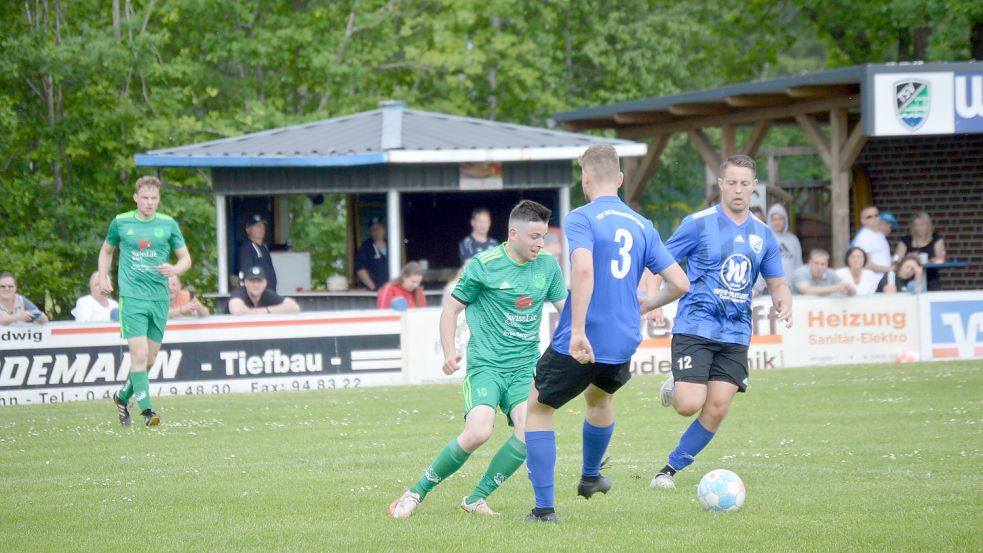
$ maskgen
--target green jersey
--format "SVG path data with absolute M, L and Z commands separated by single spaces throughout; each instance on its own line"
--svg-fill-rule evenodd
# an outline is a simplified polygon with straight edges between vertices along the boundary
M 158 213 L 149 221 L 139 219 L 135 210 L 117 215 L 110 224 L 105 240 L 109 244 L 120 249 L 118 284 L 121 297 L 130 297 L 148 300 L 160 300 L 169 301 L 169 291 L 166 277 L 157 271 L 157 266 L 169 262 L 172 251 L 185 246 L 185 240 L 176 222 L 172 217 Z
M 502 371 L 528 370 L 535 366 L 540 354 L 539 341 L 542 308 L 545 301 L 555 302 L 566 298 L 567 292 L 562 273 L 557 260 L 545 250 L 541 251 L 535 260 L 519 264 L 508 256 L 505 243 L 480 253 L 471 259 L 452 295 L 466 306 L 466 316 L 471 332 L 468 348 L 467 369 L 469 373 L 490 369 Z

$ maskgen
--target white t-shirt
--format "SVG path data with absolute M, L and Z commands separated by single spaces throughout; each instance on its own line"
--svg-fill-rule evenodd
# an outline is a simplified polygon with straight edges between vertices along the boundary
M 890 247 L 884 234 L 863 227 L 858 233 L 851 245 L 861 248 L 867 255 L 869 261 L 882 266 L 889 266 L 892 264 Z M 876 274 L 883 275 L 883 273 L 875 271 Z
M 114 309 L 118 309 L 118 303 L 111 298 L 108 298 L 108 305 L 104 307 L 91 295 L 87 295 L 78 299 L 76 305 L 71 312 L 76 321 L 97 322 L 108 322 L 112 320 L 111 313 Z
M 836 274 L 844 281 L 849 283 L 854 286 L 857 295 L 865 295 L 874 294 L 881 278 L 878 274 L 871 270 L 866 268 L 862 269 L 860 283 L 855 282 L 849 268 L 844 267 L 835 270 Z

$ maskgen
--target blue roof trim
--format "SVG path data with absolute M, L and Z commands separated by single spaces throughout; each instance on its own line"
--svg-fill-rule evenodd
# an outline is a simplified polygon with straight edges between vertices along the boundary
M 134 158 L 136 166 L 145 167 L 203 167 L 207 168 L 220 167 L 343 167 L 386 164 L 387 156 L 385 152 L 372 153 L 347 156 L 321 157 L 263 157 L 241 156 L 195 156 L 136 154 Z

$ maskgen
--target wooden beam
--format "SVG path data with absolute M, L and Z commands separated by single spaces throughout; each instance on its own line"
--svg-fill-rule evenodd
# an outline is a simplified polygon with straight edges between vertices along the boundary
M 860 106 L 860 96 L 829 98 L 801 101 L 785 106 L 776 106 L 734 111 L 723 115 L 695 117 L 662 124 L 646 125 L 635 127 L 627 127 L 619 131 L 619 136 L 631 139 L 647 138 L 660 134 L 672 134 L 676 132 L 686 132 L 692 129 L 700 129 L 728 124 L 741 125 L 751 124 L 761 120 L 771 121 L 775 120 L 794 119 L 795 115 L 824 112 L 839 108 L 855 108 Z
M 869 138 L 863 134 L 862 125 L 862 121 L 858 121 L 854 126 L 847 139 L 840 153 L 840 164 L 839 169 L 843 171 L 849 171 Z
M 771 155 L 784 157 L 791 156 L 818 155 L 814 147 L 807 146 L 787 146 L 783 147 L 778 147 L 766 148 L 759 151 L 760 155 L 765 156 Z
M 736 127 L 733 125 L 724 125 L 721 130 L 721 158 L 725 159 L 736 154 Z
M 578 131 L 588 129 L 611 128 L 618 126 L 613 118 L 599 118 L 597 119 L 589 119 L 565 121 L 560 122 L 560 126 L 569 131 Z
M 815 147 L 817 152 L 831 171 L 837 170 L 833 163 L 830 144 L 822 133 L 818 123 L 811 115 L 805 114 L 798 114 L 796 119 L 801 127 Z
M 840 155 L 845 151 L 848 140 L 847 109 L 837 109 L 830 112 L 830 146 L 831 158 L 830 169 L 831 177 L 830 198 L 832 206 L 831 226 L 832 230 L 832 259 L 843 259 L 849 243 L 849 191 L 850 185 L 849 181 L 850 173 L 845 167 Z
M 770 128 L 770 122 L 762 120 L 755 123 L 744 145 L 740 151 L 745 154 L 752 157 L 756 156 L 762 143 Z
M 703 103 L 685 103 L 674 105 L 669 107 L 669 113 L 679 116 L 694 116 L 727 114 L 733 110 L 725 104 Z
M 745 94 L 743 95 L 735 95 L 726 97 L 725 102 L 731 106 L 741 108 L 754 107 L 777 106 L 786 105 L 795 101 L 785 94 Z
M 662 111 L 642 111 L 638 112 L 629 112 L 617 113 L 613 116 L 615 122 L 622 125 L 628 125 L 658 123 L 672 121 L 676 119 L 672 114 Z
M 828 98 L 853 95 L 855 94 L 859 96 L 859 85 L 846 84 L 844 85 L 808 85 L 786 88 L 786 94 L 793 98 Z
M 648 183 L 655 171 L 667 145 L 670 137 L 669 135 L 661 135 L 654 137 L 649 145 L 648 150 L 641 163 L 634 171 L 631 179 L 626 183 L 625 190 L 625 202 L 634 207 L 639 206 L 645 189 Z
M 722 161 L 720 156 L 703 131 L 699 129 L 691 129 L 687 133 L 694 147 L 714 176 L 719 178 L 719 167 Z

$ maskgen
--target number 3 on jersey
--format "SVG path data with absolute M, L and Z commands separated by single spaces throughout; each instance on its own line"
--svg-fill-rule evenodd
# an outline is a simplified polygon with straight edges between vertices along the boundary
M 614 237 L 614 242 L 619 242 L 621 246 L 618 251 L 619 258 L 611 261 L 611 271 L 613 276 L 617 279 L 623 279 L 629 272 L 631 264 L 630 252 L 633 245 L 633 238 L 630 232 L 623 228 L 618 228 Z

